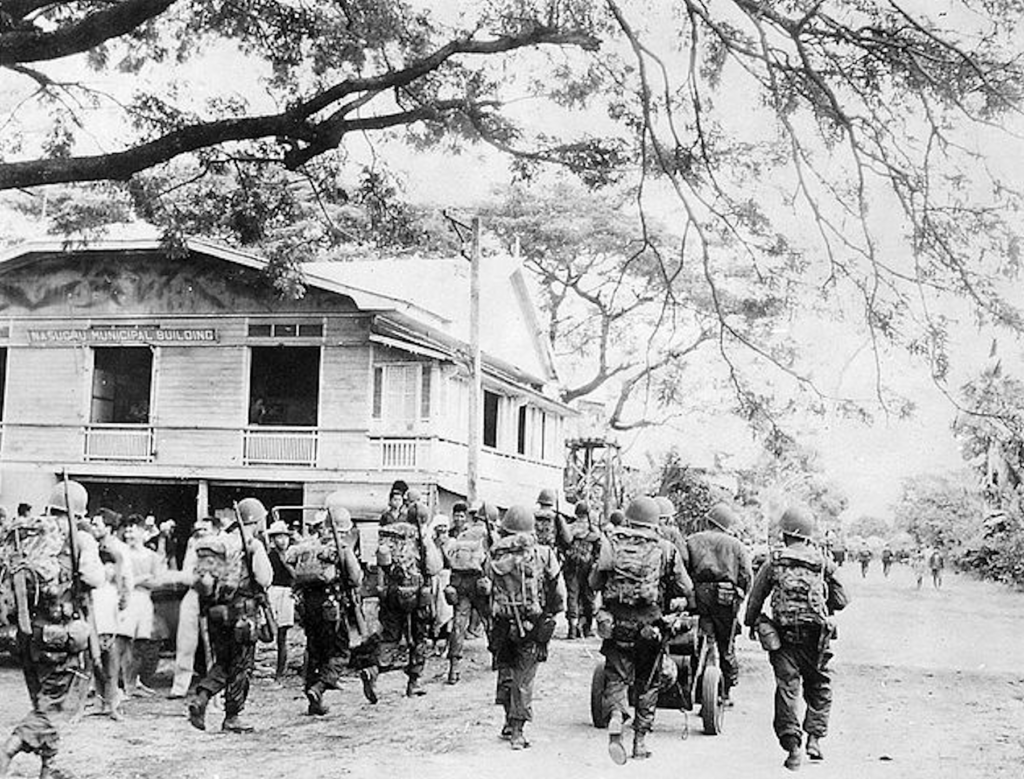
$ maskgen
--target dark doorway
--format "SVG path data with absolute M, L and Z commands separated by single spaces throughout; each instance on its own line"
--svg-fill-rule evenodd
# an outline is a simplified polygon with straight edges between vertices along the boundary
M 319 347 L 251 347 L 249 422 L 250 425 L 308 426 L 312 427 L 318 425 L 318 408 L 320 351 Z
M 152 353 L 149 348 L 139 347 L 94 347 L 94 358 L 91 411 L 91 423 L 145 424 L 149 423 L 152 367 Z
M 301 486 L 257 486 L 242 484 L 235 485 L 209 484 L 209 508 L 211 514 L 230 515 L 236 502 L 248 497 L 254 497 L 260 500 L 269 512 L 274 506 L 286 506 L 302 505 L 303 497 L 303 490 Z

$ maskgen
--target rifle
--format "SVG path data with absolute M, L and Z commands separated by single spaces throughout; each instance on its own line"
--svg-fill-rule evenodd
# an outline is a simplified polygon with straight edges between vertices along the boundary
M 357 599 L 357 594 L 347 577 L 344 586 L 348 593 L 347 602 L 349 614 L 353 621 L 361 641 L 367 637 L 367 629 L 364 616 L 361 609 L 361 605 Z M 328 524 L 331 530 L 338 559 L 338 566 L 339 572 L 344 563 L 345 557 L 343 553 L 342 543 L 330 509 L 327 509 L 325 520 Z
M 13 575 L 13 582 L 14 586 L 18 628 L 20 632 L 27 635 L 31 633 L 31 616 L 29 611 L 28 588 L 28 573 L 24 567 L 24 552 L 22 546 L 22 538 L 17 528 L 12 532 L 18 563 Z
M 268 603 L 265 590 L 256 580 L 251 557 L 248 550 L 247 540 L 244 533 L 243 522 L 238 507 L 238 503 L 234 502 L 233 507 L 242 545 L 242 555 L 250 581 L 257 607 L 263 618 L 263 626 L 257 625 L 257 638 L 265 643 L 274 642 L 278 630 L 276 620 Z
M 85 618 L 89 627 L 89 655 L 93 663 L 98 664 L 102 662 L 99 638 L 95 623 L 95 618 L 91 608 L 84 607 L 84 597 L 81 587 L 81 580 L 79 566 L 79 552 L 77 544 L 77 530 L 70 504 L 67 471 L 65 467 L 62 471 L 63 488 L 69 531 L 69 545 L 71 560 L 71 571 L 72 575 L 71 590 L 75 618 Z

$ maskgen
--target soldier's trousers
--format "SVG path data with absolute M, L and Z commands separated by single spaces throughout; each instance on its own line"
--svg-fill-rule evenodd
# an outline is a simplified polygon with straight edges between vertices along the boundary
M 26 685 L 32 704 L 32 710 L 14 727 L 13 734 L 21 739 L 23 750 L 39 754 L 42 758 L 50 758 L 56 754 L 59 742 L 59 733 L 50 718 L 53 713 L 61 709 L 78 673 L 82 673 L 80 657 L 75 654 L 43 652 L 35 645 L 31 636 L 19 633 L 15 649 L 16 658 L 21 665 Z
M 305 614 L 303 625 L 306 637 L 305 690 L 309 689 L 318 684 L 324 689 L 337 689 L 341 677 L 348 663 L 350 654 L 348 626 L 343 613 L 344 607 L 339 599 L 319 590 L 306 590 L 303 595 Z
M 425 609 L 419 608 L 411 612 L 402 610 L 392 603 L 390 597 L 382 596 L 378 616 L 380 624 L 380 641 L 376 651 L 376 664 L 380 672 L 398 669 L 402 667 L 398 662 L 400 644 L 404 636 L 408 647 L 408 660 L 405 666 L 406 673 L 411 677 L 419 677 L 424 670 L 428 648 L 428 639 L 432 622 L 431 616 Z
M 512 641 L 515 630 L 511 622 L 505 619 L 495 619 L 492 624 L 491 649 L 497 673 L 495 703 L 504 706 L 507 720 L 524 722 L 533 720 L 532 701 L 538 664 L 545 655 L 546 646 L 529 639 Z
M 452 660 L 457 660 L 463 657 L 465 640 L 474 609 L 487 624 L 489 615 L 489 596 L 480 591 L 478 584 L 480 577 L 453 571 L 451 578 L 451 586 L 455 588 L 458 598 L 454 608 L 454 616 L 448 644 L 448 657 Z
M 571 563 L 567 561 L 563 568 L 567 597 L 565 614 L 567 619 L 572 620 L 581 619 L 586 622 L 592 620 L 594 615 L 595 595 L 589 584 L 589 577 L 592 565 L 587 564 L 581 565 Z
M 832 700 L 831 680 L 825 664 L 830 655 L 826 649 L 823 654 L 820 638 L 821 627 L 813 626 L 794 631 L 780 629 L 782 648 L 769 653 L 776 681 L 773 727 L 781 745 L 786 749 L 794 738 L 797 744 L 802 742 L 803 733 L 819 737 L 827 735 L 828 723 Z M 801 687 L 806 709 L 801 726 L 798 710 Z
M 233 604 L 231 610 L 232 618 L 219 623 L 208 618 L 208 629 L 214 660 L 206 675 L 197 685 L 197 692 L 204 692 L 209 699 L 224 691 L 224 712 L 226 716 L 234 716 L 242 711 L 247 699 L 255 663 L 255 636 L 251 636 L 251 640 L 239 640 L 235 628 L 235 614 L 255 614 L 255 601 L 250 600 L 243 604 Z
M 605 683 L 603 699 L 603 709 L 610 714 L 621 713 L 625 721 L 630 719 L 630 688 L 635 686 L 636 694 L 635 719 L 632 726 L 637 733 L 649 733 L 653 727 L 659 690 L 657 680 L 648 687 L 647 683 L 651 676 L 651 672 L 659 653 L 659 642 L 638 638 L 635 642 L 625 643 L 609 639 L 603 640 L 601 652 L 605 657 Z
M 737 684 L 739 675 L 738 664 L 735 651 L 735 642 L 737 615 L 735 607 L 722 605 L 703 608 L 698 600 L 700 614 L 710 620 L 712 626 L 719 658 L 719 662 L 727 692 Z

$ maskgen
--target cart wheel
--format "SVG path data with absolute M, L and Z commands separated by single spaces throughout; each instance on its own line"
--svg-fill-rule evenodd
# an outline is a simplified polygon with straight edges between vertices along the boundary
M 720 669 L 715 665 L 708 665 L 704 670 L 701 681 L 701 696 L 702 704 L 701 711 L 704 733 L 708 735 L 717 735 L 721 733 L 723 728 L 724 712 L 722 701 L 724 694 L 724 681 Z
M 605 663 L 601 660 L 596 666 L 592 675 L 590 698 L 591 717 L 593 726 L 600 729 L 606 728 L 610 720 L 610 712 L 605 711 L 603 702 L 604 698 L 605 678 Z

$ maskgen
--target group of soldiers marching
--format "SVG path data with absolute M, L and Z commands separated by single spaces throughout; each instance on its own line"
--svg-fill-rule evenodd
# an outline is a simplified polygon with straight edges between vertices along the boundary
M 806 738 L 806 756 L 820 761 L 831 701 L 828 671 L 830 614 L 846 604 L 833 564 L 812 542 L 816 522 L 806 509 L 791 507 L 781 519 L 784 546 L 753 576 L 748 551 L 734 534 L 737 516 L 727 503 L 716 504 L 705 516 L 703 529 L 684 538 L 674 523 L 675 507 L 668 498 L 641 497 L 599 519 L 582 500 L 568 513 L 559 512 L 554 490 L 540 490 L 535 506 L 454 505 L 451 520 L 438 525 L 417 491 L 397 481 L 379 526 L 375 563 L 366 573 L 357 556 L 360 539 L 341 493 L 332 493 L 301 536 L 279 520 L 267 525 L 267 510 L 257 498 L 242 499 L 220 532 L 198 533 L 187 550 L 188 608 L 195 611 L 206 663 L 186 694 L 189 723 L 205 731 L 210 701 L 223 695 L 222 730 L 245 734 L 254 728 L 242 718 L 254 669 L 257 641 L 278 642 L 278 677 L 284 672 L 289 615 L 281 604 L 291 601 L 307 638 L 302 682 L 310 716 L 328 714 L 327 694 L 351 668 L 358 671 L 365 699 L 376 705 L 381 673 L 404 670 L 406 696 L 424 695 L 423 676 L 441 597 L 451 610 L 446 683 L 460 683 L 467 634 L 475 620 L 484 628 L 496 678 L 495 702 L 506 712 L 500 735 L 517 751 L 530 746 L 524 727 L 533 719 L 532 698 L 539 664 L 546 660 L 558 615 L 565 612 L 568 639 L 599 637 L 605 661 L 604 709 L 608 715 L 608 754 L 616 764 L 647 757 L 659 689 L 655 669 L 663 639 L 683 625 L 682 615 L 695 612 L 708 619 L 718 648 L 727 706 L 739 675 L 733 646 L 745 600 L 744 624 L 761 637 L 777 679 L 774 726 L 790 770 L 799 767 Z M 13 525 L 1 546 L 3 575 L 13 580 L 18 653 L 33 707 L 0 750 L 0 777 L 20 751 L 39 754 L 43 779 L 62 775 L 54 763 L 58 738 L 50 715 L 61 707 L 94 634 L 89 596 L 106 578 L 95 536 L 80 529 L 89 498 L 80 484 L 65 481 L 49 500 L 44 515 Z M 362 599 L 366 592 L 377 597 L 377 628 L 368 632 Z M 801 724 L 796 715 L 801 683 L 808 711 Z M 627 725 L 633 730 L 631 750 L 623 740 Z M 770 598 L 772 617 L 761 613 Z

